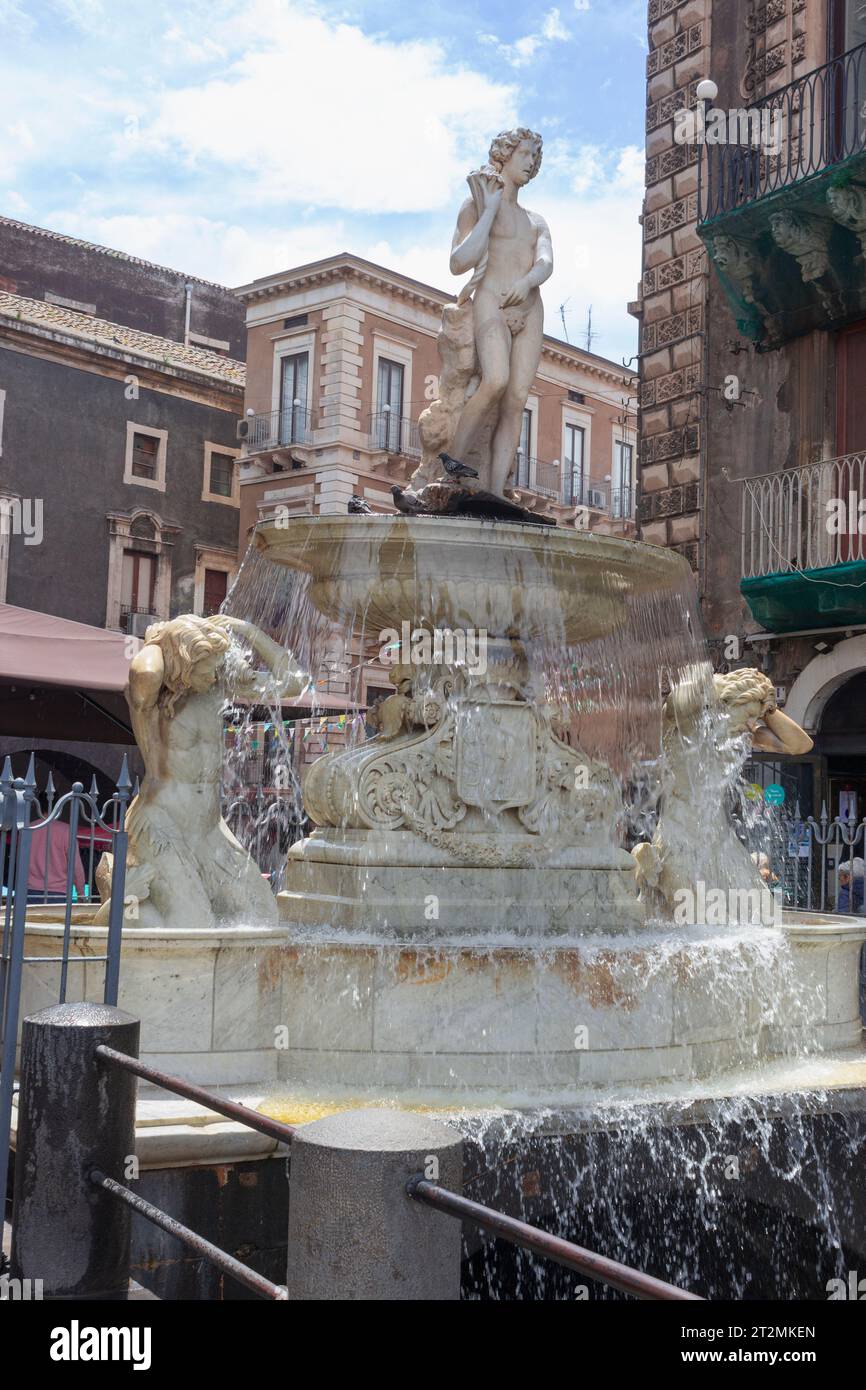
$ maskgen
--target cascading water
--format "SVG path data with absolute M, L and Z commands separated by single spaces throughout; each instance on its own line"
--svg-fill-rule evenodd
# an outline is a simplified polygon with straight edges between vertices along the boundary
M 693 863 L 696 894 L 756 889 L 748 853 L 717 854 L 720 818 L 749 749 L 709 700 L 681 736 L 673 769 L 661 703 L 684 673 L 706 671 L 692 576 L 671 553 L 609 540 L 463 521 L 315 517 L 260 527 L 225 608 L 270 633 L 312 676 L 312 722 L 339 697 L 345 713 L 342 744 L 305 772 L 306 808 L 316 829 L 291 847 L 281 898 L 290 984 L 283 989 L 290 1043 L 270 1111 L 296 1120 L 352 1104 L 422 1105 L 451 1116 L 478 1149 L 478 1194 L 624 1261 L 716 1296 L 804 1296 L 803 1251 L 811 1250 L 818 1281 L 837 1277 L 851 1254 L 846 1174 L 861 1131 L 857 1114 L 838 1115 L 829 1100 L 835 1070 L 859 1066 L 859 1026 L 831 996 L 847 945 L 803 943 L 779 921 L 721 918 L 661 920 L 638 901 L 630 849 L 653 838 L 665 794 L 693 807 L 693 818 L 668 817 L 675 856 Z M 480 1296 L 573 1297 L 569 1279 L 490 1246 L 467 1249 L 468 1290 Z M 272 709 L 273 759 L 289 770 L 249 820 L 246 844 L 279 817 L 285 843 L 303 823 L 297 750 L 284 729 L 286 710 Z M 387 684 L 376 658 L 383 647 L 399 652 L 374 739 L 364 720 L 365 684 Z M 238 802 L 243 770 L 231 749 L 224 777 L 228 800 Z M 442 653 L 442 632 L 464 634 L 464 649 Z

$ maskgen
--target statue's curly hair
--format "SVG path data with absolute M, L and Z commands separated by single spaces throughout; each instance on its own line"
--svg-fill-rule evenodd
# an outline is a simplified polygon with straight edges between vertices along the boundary
M 541 166 L 542 161 L 543 141 L 541 135 L 528 128 L 521 128 L 500 132 L 493 140 L 490 146 L 488 158 L 493 170 L 498 176 L 522 140 L 530 140 L 535 147 L 535 155 L 530 178 L 535 178 Z
M 713 679 L 716 694 L 723 705 L 731 708 L 755 702 L 760 702 L 763 713 L 772 712 L 776 707 L 775 687 L 768 677 L 759 670 L 752 668 L 741 668 L 724 674 L 716 674 Z
M 161 649 L 164 668 L 163 681 L 158 703 L 171 715 L 178 700 L 189 691 L 191 673 L 199 661 L 210 656 L 226 653 L 230 645 L 230 638 L 226 632 L 212 625 L 208 619 L 190 614 L 149 626 L 145 632 L 144 645 L 157 645 Z

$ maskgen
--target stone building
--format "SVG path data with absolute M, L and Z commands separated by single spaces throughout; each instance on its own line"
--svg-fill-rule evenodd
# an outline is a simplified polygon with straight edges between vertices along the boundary
M 866 444 L 866 125 L 862 105 L 866 82 L 866 16 L 858 0 L 650 0 L 642 282 L 633 310 L 640 320 L 639 528 L 642 539 L 679 548 L 694 565 L 716 666 L 759 664 L 771 676 L 788 713 L 814 733 L 815 752 L 801 761 L 757 768 L 760 779 L 780 781 L 805 812 L 866 807 L 866 576 L 864 471 Z
M 243 343 L 242 308 L 229 291 L 93 246 L 0 219 L 0 427 L 0 491 L 7 513 L 0 564 L 0 600 L 139 635 L 152 618 L 217 607 L 236 562 L 239 495 L 237 424 L 243 406 L 244 364 L 227 353 Z M 42 539 L 24 535 L 28 515 L 41 514 Z M 186 324 L 185 285 L 191 292 L 196 333 Z M 29 261 L 23 248 L 29 230 Z
M 185 611 L 216 611 L 237 567 L 239 496 L 237 425 L 244 405 L 243 308 L 229 291 L 106 249 L 0 218 L 0 602 L 141 636 L 149 622 Z M 0 664 L 0 680 L 15 677 Z

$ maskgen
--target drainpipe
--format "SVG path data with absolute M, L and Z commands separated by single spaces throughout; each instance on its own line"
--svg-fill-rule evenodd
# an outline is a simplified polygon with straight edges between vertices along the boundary
M 189 346 L 192 296 L 193 286 L 188 281 L 185 285 L 185 312 L 184 335 L 184 345 Z

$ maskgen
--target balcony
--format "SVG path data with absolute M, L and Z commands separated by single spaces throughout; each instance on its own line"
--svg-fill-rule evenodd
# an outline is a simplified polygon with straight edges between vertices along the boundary
M 634 492 L 632 488 L 615 488 L 588 480 L 577 480 L 576 487 L 567 467 L 564 476 L 562 467 L 558 459 L 551 462 L 526 457 L 518 452 L 515 487 L 517 491 L 553 501 L 563 508 L 581 508 L 600 513 L 613 520 L 630 520 L 634 514 Z
M 866 314 L 866 47 L 862 45 L 771 94 L 761 104 L 727 114 L 725 125 L 708 116 L 699 166 L 698 228 L 743 335 L 771 347 L 818 327 L 835 328 Z M 713 134 L 724 134 L 726 143 L 709 143 Z
M 371 449 L 385 451 L 391 455 L 420 460 L 422 453 L 418 424 L 386 409 L 370 415 L 368 430 Z
M 520 491 L 528 491 L 556 501 L 560 501 L 562 485 L 559 461 L 547 462 L 527 455 L 518 450 L 513 486 Z
M 313 413 L 299 405 L 287 408 L 245 417 L 238 423 L 238 438 L 245 444 L 247 455 L 278 451 L 296 445 L 310 445 L 313 441 Z
M 147 628 L 161 619 L 148 609 L 134 607 L 126 605 L 121 605 L 120 612 L 120 630 L 128 635 L 143 639 Z
M 741 590 L 755 619 L 770 632 L 785 632 L 866 622 L 866 454 L 853 454 L 796 469 L 744 481 L 742 495 Z

